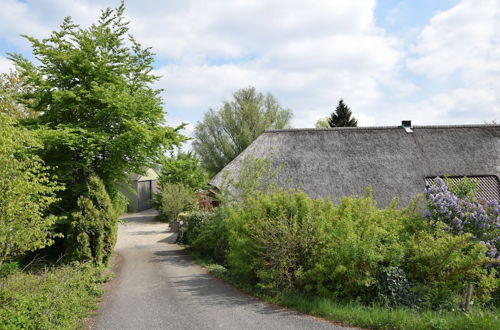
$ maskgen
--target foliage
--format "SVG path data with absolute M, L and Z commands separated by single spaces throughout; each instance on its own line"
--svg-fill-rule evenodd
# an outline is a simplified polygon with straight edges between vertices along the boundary
M 411 290 L 412 289 L 411 284 L 408 280 L 405 272 L 402 268 L 396 267 L 388 267 L 383 269 L 378 273 L 376 281 L 377 300 L 384 306 L 390 307 L 405 306 L 415 306 L 416 302 L 415 296 Z
M 256 91 L 252 86 L 235 92 L 232 101 L 225 101 L 220 109 L 216 110 L 211 109 L 205 114 L 202 122 L 198 122 L 194 132 L 195 140 L 193 144 L 193 148 L 200 158 L 202 165 L 210 175 L 214 175 L 238 155 L 260 135 L 265 129 L 279 129 L 288 127 L 292 114 L 290 110 L 283 108 L 271 94 L 264 95 Z
M 469 195 L 474 188 L 474 184 L 469 181 L 463 181 L 452 186 L 452 189 L 458 190 L 459 194 L 457 195 L 450 191 L 448 184 L 440 178 L 437 178 L 435 184 L 427 187 L 425 192 L 428 203 L 428 211 L 425 216 L 432 222 L 441 222 L 445 224 L 444 230 L 457 234 L 470 233 L 475 240 L 479 241 L 487 247 L 489 257 L 500 261 L 500 204 L 496 201 L 477 201 L 474 197 Z
M 17 54 L 8 54 L 20 71 L 21 76 L 31 88 L 22 94 L 23 104 L 40 114 L 30 127 L 38 130 L 44 142 L 43 158 L 47 165 L 53 166 L 59 179 L 67 188 L 58 209 L 70 214 L 77 206 L 77 200 L 85 191 L 88 180 L 93 175 L 100 176 L 114 201 L 117 192 L 115 182 L 126 182 L 126 173 L 139 173 L 143 167 L 155 162 L 173 145 L 185 139 L 177 133 L 178 128 L 164 127 L 164 115 L 159 90 L 152 89 L 152 84 L 159 78 L 152 74 L 154 55 L 149 48 L 143 48 L 132 36 L 127 42 L 128 24 L 124 19 L 124 3 L 117 8 L 103 10 L 97 23 L 82 29 L 68 17 L 64 19 L 59 31 L 54 31 L 48 38 L 40 40 L 33 37 L 24 36 L 30 43 L 39 64 L 35 64 Z
M 330 127 L 355 127 L 358 125 L 358 121 L 352 117 L 352 113 L 349 107 L 345 104 L 343 100 L 340 100 L 338 105 L 335 110 L 328 119 L 328 123 Z
M 19 263 L 17 262 L 8 262 L 6 263 L 0 264 L 0 279 L 9 275 L 11 275 L 16 273 L 20 271 Z
M 227 218 L 228 209 L 222 206 L 215 209 L 215 213 L 211 214 L 207 213 L 199 215 L 195 217 L 196 221 L 191 222 L 191 227 L 188 228 L 188 238 L 191 250 L 202 257 L 207 257 L 216 263 L 225 264 L 228 247 L 229 226 Z M 190 227 L 189 222 L 188 218 L 188 225 Z
M 348 298 L 359 297 L 366 300 L 373 299 L 373 294 L 376 284 L 377 275 L 386 267 L 398 267 L 404 259 L 404 247 L 401 243 L 399 235 L 402 225 L 403 213 L 396 208 L 395 202 L 383 209 L 378 209 L 369 189 L 363 198 L 344 197 L 332 212 L 326 231 L 328 233 L 324 248 L 319 254 L 319 259 L 311 270 L 305 274 L 306 288 L 321 295 L 330 295 Z
M 454 180 L 451 178 L 443 178 L 444 183 L 448 186 L 448 190 L 455 195 L 460 198 L 464 198 L 466 197 L 470 199 L 476 199 L 476 195 L 479 190 L 479 183 L 478 179 L 465 177 L 458 180 Z
M 461 296 L 465 289 L 467 283 L 473 283 L 476 303 L 487 302 L 491 299 L 491 293 L 499 286 L 494 274 L 490 272 L 484 267 L 489 260 L 485 255 L 485 246 L 471 240 L 470 235 L 455 235 L 449 232 L 434 228 L 423 223 L 421 229 L 413 234 L 407 244 L 406 262 L 402 265 L 410 281 L 415 284 L 414 290 L 420 300 L 420 306 L 432 309 L 448 309 L 455 308 L 461 303 Z
M 303 274 L 313 268 L 318 259 L 326 238 L 323 229 L 333 207 L 331 203 L 311 199 L 305 194 L 301 192 L 285 192 L 281 191 L 273 194 L 256 194 L 245 201 L 241 207 L 235 209 L 230 212 L 228 222 L 230 227 L 228 261 L 231 271 L 238 277 L 266 289 L 279 291 L 285 289 L 296 288 L 299 281 L 303 279 Z
M 175 154 L 171 153 L 170 157 L 161 162 L 162 167 L 159 178 L 160 186 L 173 183 L 180 183 L 193 190 L 204 188 L 207 184 L 208 180 L 206 172 L 200 165 L 199 161 L 192 152 L 185 153 L 180 150 Z
M 322 118 L 318 119 L 315 123 L 315 128 L 330 128 L 329 121 L 328 123 L 329 117 L 325 117 L 327 118 Z
M 286 163 L 276 167 L 269 158 L 261 158 L 245 157 L 242 161 L 242 165 L 236 177 L 227 176 L 223 177 L 223 181 L 221 185 L 222 189 L 220 198 L 227 204 L 240 202 L 250 197 L 255 194 L 262 193 L 269 193 L 279 191 L 278 182 L 279 175 L 287 165 Z
M 478 305 L 489 302 L 500 284 L 494 272 L 484 267 L 489 261 L 485 254 L 485 246 L 473 240 L 469 234 L 454 234 L 422 217 L 422 200 L 416 200 L 408 208 L 398 209 L 395 201 L 385 208 L 378 208 L 369 189 L 363 198 L 345 197 L 335 207 L 330 201 L 316 200 L 299 191 L 287 191 L 255 192 L 240 202 L 227 204 L 217 209 L 217 214 L 197 225 L 197 237 L 189 243 L 196 253 L 216 257 L 218 262 L 228 266 L 228 271 L 234 278 L 270 293 L 278 294 L 288 290 L 301 290 L 315 295 L 333 297 L 370 303 L 377 301 L 395 307 L 403 305 L 416 308 L 439 309 L 458 308 L 465 287 L 469 282 L 474 284 L 474 299 Z
M 100 269 L 87 265 L 74 264 L 52 269 L 47 269 L 39 273 L 28 273 L 18 272 L 2 279 L 0 286 L 0 323 L 2 329 L 44 329 L 48 330 L 57 329 L 72 329 L 83 328 L 83 319 L 90 316 L 96 308 L 102 291 L 100 287 L 103 280 Z
M 36 112 L 21 103 L 18 102 L 18 97 L 22 94 L 26 93 L 30 90 L 30 86 L 26 84 L 26 79 L 21 76 L 18 71 L 11 70 L 9 73 L 0 73 L 0 112 L 7 116 L 18 120 L 23 119 L 33 118 L 37 116 Z
M 68 234 L 68 247 L 67 256 L 69 260 L 80 261 L 90 261 L 96 264 L 107 264 L 112 253 L 116 241 L 117 233 L 118 214 L 106 190 L 102 181 L 96 177 L 91 177 L 88 186 L 86 195 L 81 196 L 78 200 L 78 211 L 72 214 L 72 220 L 69 227 Z
M 63 188 L 53 182 L 53 178 L 47 174 L 47 169 L 39 157 L 35 155 L 35 151 L 41 147 L 39 143 L 30 132 L 16 125 L 14 120 L 0 113 L 0 265 L 7 260 L 11 260 L 27 252 L 53 244 L 51 229 L 57 218 L 55 216 L 46 214 L 48 208 L 56 201 L 55 193 Z
M 186 218 L 186 225 L 182 226 L 178 236 L 177 243 L 186 245 L 196 240 L 200 233 L 205 222 L 209 221 L 209 220 L 212 215 L 212 213 L 204 211 L 199 210 L 195 210 L 190 212 Z
M 166 183 L 160 187 L 160 192 L 155 195 L 155 200 L 154 204 L 159 212 L 161 217 L 168 221 L 177 221 L 180 213 L 192 209 L 196 202 L 194 193 L 188 188 L 181 183 Z
M 228 275 L 228 270 L 224 266 L 217 264 L 209 264 L 211 265 L 207 265 L 207 268 L 208 272 L 215 276 L 215 277 L 223 279 L 226 279 Z

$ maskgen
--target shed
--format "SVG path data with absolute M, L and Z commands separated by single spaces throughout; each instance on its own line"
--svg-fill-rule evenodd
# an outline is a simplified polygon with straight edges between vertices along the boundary
M 416 195 L 423 192 L 427 183 L 438 176 L 463 177 L 476 177 L 480 182 L 480 187 L 487 190 L 488 196 L 500 199 L 499 177 L 500 173 L 500 125 L 421 126 L 412 126 L 407 120 L 402 126 L 316 129 L 290 129 L 265 131 L 247 148 L 212 179 L 211 184 L 219 188 L 226 183 L 225 177 L 236 178 L 246 158 L 269 158 L 275 166 L 286 164 L 278 176 L 278 183 L 284 187 L 295 187 L 301 189 L 312 197 L 330 198 L 335 201 L 344 196 L 362 196 L 369 185 L 373 188 L 373 196 L 380 206 L 385 206 L 396 196 L 403 206 Z
M 127 209 L 128 212 L 137 212 L 152 208 L 151 207 L 150 202 L 152 198 L 153 194 L 158 192 L 158 175 L 156 171 L 150 168 L 146 168 L 144 174 L 133 174 L 129 176 L 131 183 L 131 190 L 124 190 L 123 192 L 129 201 Z

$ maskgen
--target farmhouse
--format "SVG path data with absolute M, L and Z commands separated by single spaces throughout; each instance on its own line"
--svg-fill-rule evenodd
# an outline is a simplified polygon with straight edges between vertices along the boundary
M 480 185 L 480 197 L 500 200 L 500 125 L 426 126 L 411 126 L 411 122 L 404 121 L 402 126 L 386 127 L 359 127 L 349 128 L 269 130 L 260 135 L 254 142 L 212 179 L 211 184 L 221 189 L 228 177 L 236 178 L 246 159 L 253 158 L 269 158 L 275 166 L 285 164 L 279 175 L 278 181 L 282 186 L 299 188 L 313 197 L 328 197 L 335 201 L 344 196 L 363 195 L 368 186 L 372 186 L 374 198 L 382 206 L 386 206 L 395 196 L 404 205 L 417 194 L 422 193 L 426 185 L 438 176 L 478 178 Z

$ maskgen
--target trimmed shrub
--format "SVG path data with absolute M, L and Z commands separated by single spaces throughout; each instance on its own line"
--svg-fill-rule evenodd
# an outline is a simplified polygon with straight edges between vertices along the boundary
M 96 264 L 106 264 L 111 256 L 117 237 L 117 224 L 119 220 L 119 215 L 114 206 L 105 188 L 103 183 L 99 178 L 94 176 L 90 180 L 87 188 L 88 192 L 85 196 L 81 196 L 78 200 L 78 211 L 72 214 L 67 236 L 67 259 L 71 261 L 92 262 Z

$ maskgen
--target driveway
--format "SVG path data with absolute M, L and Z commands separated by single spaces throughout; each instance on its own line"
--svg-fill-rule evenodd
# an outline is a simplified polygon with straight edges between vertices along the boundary
M 175 237 L 164 223 L 152 222 L 156 214 L 152 209 L 141 213 L 127 214 L 123 217 L 127 223 L 119 226 L 118 240 L 115 248 L 118 262 L 116 277 L 110 282 L 110 290 L 106 296 L 92 329 L 316 329 L 346 329 L 325 321 L 266 304 L 237 290 L 228 284 L 213 277 L 190 259 L 174 241 Z

